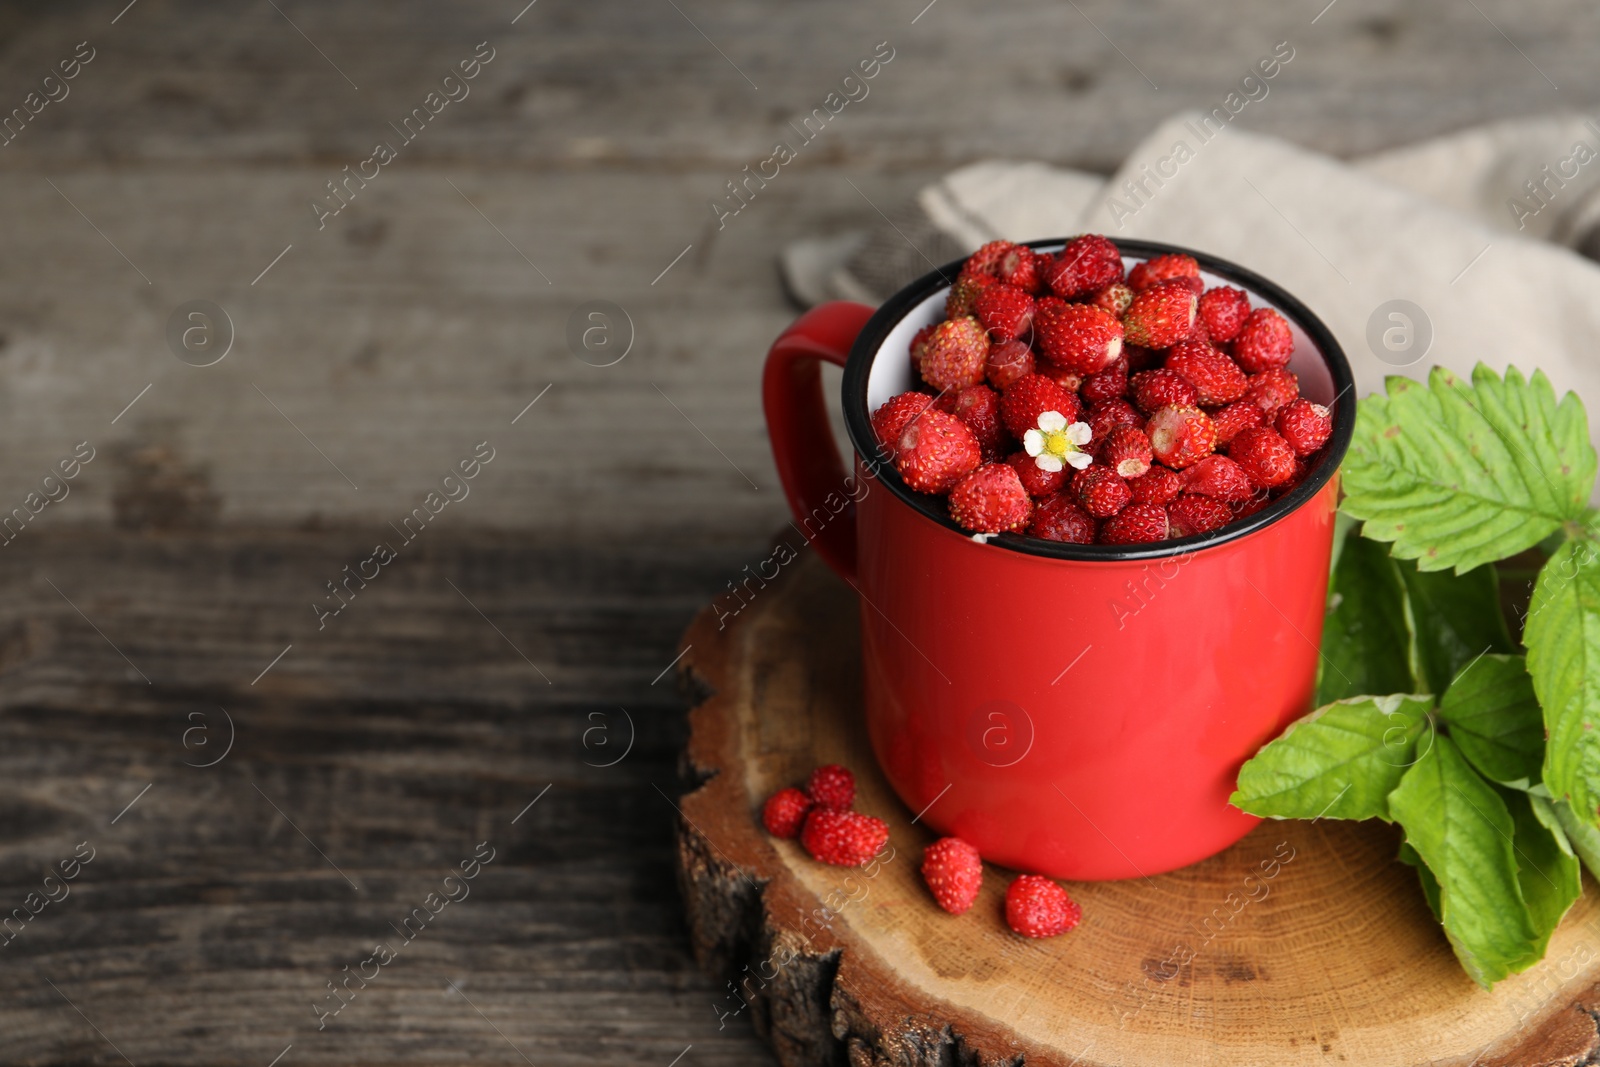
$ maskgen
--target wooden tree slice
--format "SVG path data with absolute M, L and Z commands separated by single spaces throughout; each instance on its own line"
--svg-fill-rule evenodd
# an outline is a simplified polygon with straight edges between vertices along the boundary
M 1044 942 L 1021 939 L 1004 926 L 1001 901 L 1014 872 L 986 866 L 982 896 L 967 915 L 950 917 L 935 906 L 916 870 L 933 835 L 901 804 L 876 769 L 861 718 L 856 594 L 808 556 L 742 606 L 729 595 L 701 614 L 684 638 L 683 671 L 697 697 L 686 761 L 704 784 L 681 800 L 680 874 L 695 951 L 702 964 L 729 984 L 717 1011 L 729 1025 L 747 1014 L 784 1064 L 1003 1064 L 1156 1067 L 1184 1064 L 1410 1067 L 1422 1064 L 1580 1064 L 1600 1055 L 1600 912 L 1591 886 L 1562 923 L 1543 963 L 1485 993 L 1465 976 L 1422 898 L 1414 873 L 1394 860 L 1398 838 L 1382 824 L 1267 822 L 1222 855 L 1168 875 L 1117 882 L 1064 884 L 1084 910 L 1079 928 Z M 891 850 L 863 870 L 834 868 L 811 861 L 796 842 L 773 839 L 759 825 L 760 802 L 826 761 L 849 765 L 858 777 L 858 809 L 889 821 Z

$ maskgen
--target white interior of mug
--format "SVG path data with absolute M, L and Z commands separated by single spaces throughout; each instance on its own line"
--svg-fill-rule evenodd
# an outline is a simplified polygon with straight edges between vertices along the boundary
M 943 320 L 948 286 L 932 294 L 911 309 L 889 332 L 875 354 L 868 380 L 867 396 L 868 412 L 874 411 L 894 396 L 915 389 L 909 353 L 912 339 L 923 327 Z M 1206 287 L 1229 286 L 1246 291 L 1253 307 L 1272 307 L 1281 312 L 1289 323 L 1296 346 L 1287 369 L 1298 376 L 1301 395 L 1316 403 L 1331 405 L 1334 399 L 1333 379 L 1321 352 L 1295 318 L 1246 284 L 1201 270 Z M 1124 266 L 1129 269 L 1144 260 L 1124 255 Z M 1042 246 L 1037 251 L 1056 252 L 1064 245 Z

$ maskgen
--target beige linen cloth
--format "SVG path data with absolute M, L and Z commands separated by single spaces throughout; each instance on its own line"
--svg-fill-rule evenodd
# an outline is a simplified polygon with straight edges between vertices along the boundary
M 1090 232 L 1167 242 L 1214 254 L 1273 279 L 1325 320 L 1350 358 L 1360 396 L 1379 388 L 1386 374 L 1421 376 L 1435 363 L 1466 374 L 1475 363 L 1545 370 L 1559 391 L 1574 390 L 1586 401 L 1592 429 L 1600 425 L 1600 267 L 1589 255 L 1600 256 L 1600 125 L 1580 115 L 1498 123 L 1355 161 L 1341 161 L 1232 126 L 1203 139 L 1197 115 L 1182 114 L 1157 127 L 1111 179 L 1027 162 L 983 162 L 959 169 L 928 188 L 881 230 L 797 243 L 784 251 L 780 265 L 791 294 L 803 304 L 839 297 L 876 302 L 924 272 L 996 238 L 1023 240 Z M 1422 313 L 1403 308 L 1393 319 L 1391 301 L 1407 301 Z

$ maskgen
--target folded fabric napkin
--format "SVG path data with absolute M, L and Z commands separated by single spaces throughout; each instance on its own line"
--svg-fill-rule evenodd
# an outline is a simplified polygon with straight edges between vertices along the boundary
M 1386 374 L 1424 375 L 1434 363 L 1468 374 L 1475 363 L 1545 370 L 1558 390 L 1576 390 L 1600 427 L 1600 267 L 1585 254 L 1600 256 L 1600 124 L 1580 116 L 1494 124 L 1353 162 L 1342 162 L 1280 140 L 1213 123 L 1196 113 L 1177 115 L 1153 131 L 1110 179 L 1029 162 L 984 162 L 965 167 L 929 186 L 879 230 L 797 243 L 784 251 L 781 266 L 790 292 L 804 304 L 841 297 L 875 303 L 924 272 L 995 239 L 1025 240 L 1086 232 L 1167 242 L 1211 253 L 1271 278 L 1305 303 L 1330 326 L 1354 367 L 1358 396 L 1379 388 Z

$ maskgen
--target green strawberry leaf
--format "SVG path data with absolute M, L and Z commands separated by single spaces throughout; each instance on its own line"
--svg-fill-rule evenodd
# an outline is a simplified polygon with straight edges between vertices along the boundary
M 1510 813 L 1514 826 L 1513 840 L 1518 882 L 1538 939 L 1526 963 L 1531 964 L 1543 958 L 1550 936 L 1566 912 L 1582 892 L 1580 863 L 1548 803 L 1524 793 L 1501 789 L 1500 794 Z M 1542 812 L 1535 802 L 1546 806 Z
M 1355 437 L 1343 466 L 1344 510 L 1365 521 L 1364 536 L 1392 543 L 1395 557 L 1415 560 L 1423 572 L 1454 568 L 1460 573 L 1530 548 L 1567 522 L 1582 522 L 1598 464 L 1581 402 L 1570 392 L 1557 403 L 1548 379 L 1538 370 L 1526 381 L 1516 368 L 1508 368 L 1503 379 L 1481 364 L 1474 370 L 1471 385 L 1443 368 L 1434 368 L 1427 385 L 1394 376 L 1386 381 L 1387 395 L 1372 394 L 1358 404 Z
M 1411 652 L 1417 684 L 1436 694 L 1444 693 L 1460 669 L 1485 653 L 1509 653 L 1515 649 L 1500 608 L 1498 575 L 1494 566 L 1487 564 L 1457 575 L 1447 571 L 1420 571 L 1411 561 L 1399 561 L 1396 565 L 1406 589 L 1413 634 Z
M 1436 919 L 1440 919 L 1441 915 L 1439 898 L 1440 894 L 1439 884 L 1436 878 L 1409 843 L 1402 841 L 1397 859 L 1401 862 L 1416 869 L 1425 899 Z
M 1533 686 L 1521 656 L 1490 654 L 1473 659 L 1448 688 L 1439 704 L 1439 716 L 1448 724 L 1450 735 L 1470 763 L 1485 776 L 1500 783 L 1539 779 L 1544 749 L 1544 725 Z
M 1565 801 L 1544 799 L 1534 795 L 1529 795 L 1536 814 L 1546 809 L 1563 831 L 1570 846 L 1580 858 L 1593 877 L 1600 878 L 1600 829 L 1580 820 Z M 1550 825 L 1542 813 L 1540 819 Z
M 1594 825 L 1600 804 L 1600 560 L 1591 541 L 1576 539 L 1562 545 L 1539 572 L 1524 629 L 1528 670 L 1543 713 L 1547 736 L 1542 780 L 1554 797 L 1567 800 L 1582 820 Z
M 1485 988 L 1534 962 L 1541 939 L 1522 894 L 1513 839 L 1516 826 L 1502 796 L 1472 769 L 1448 737 L 1437 735 L 1388 798 L 1388 806 L 1404 830 L 1409 843 L 1438 880 L 1440 920 L 1458 958 L 1470 976 Z
M 1331 578 L 1329 604 L 1323 632 L 1316 701 L 1318 706 L 1361 694 L 1410 692 L 1414 687 L 1407 651 L 1411 641 L 1406 625 L 1405 590 L 1397 568 L 1385 545 L 1352 534 L 1347 539 Z
M 1391 819 L 1386 799 L 1416 759 L 1417 738 L 1425 733 L 1432 737 L 1431 696 L 1396 695 L 1355 697 L 1323 706 L 1290 726 L 1283 735 L 1267 744 L 1241 768 L 1230 804 L 1252 814 L 1274 818 Z

